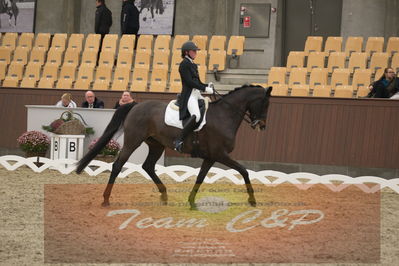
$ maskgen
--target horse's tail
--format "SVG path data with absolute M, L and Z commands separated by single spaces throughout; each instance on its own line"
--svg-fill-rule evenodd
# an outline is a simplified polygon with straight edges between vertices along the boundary
M 133 102 L 133 103 L 123 105 L 118 108 L 115 112 L 110 122 L 107 126 L 103 134 L 98 140 L 92 149 L 90 149 L 86 155 L 79 161 L 76 171 L 79 175 L 83 170 L 90 162 L 108 143 L 117 131 L 124 121 L 126 117 L 129 112 L 133 107 L 137 103 Z

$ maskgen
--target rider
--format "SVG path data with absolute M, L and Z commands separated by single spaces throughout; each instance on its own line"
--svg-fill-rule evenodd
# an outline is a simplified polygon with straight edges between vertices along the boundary
M 205 84 L 200 81 L 197 65 L 193 62 L 199 49 L 192 41 L 187 41 L 182 46 L 181 50 L 183 59 L 179 67 L 179 71 L 182 83 L 182 91 L 179 100 L 179 117 L 183 122 L 183 129 L 178 139 L 174 141 L 175 150 L 182 152 L 183 144 L 185 137 L 195 129 L 200 119 L 200 112 L 198 104 L 198 100 L 203 98 L 201 95 L 200 91 L 213 94 L 213 83 Z

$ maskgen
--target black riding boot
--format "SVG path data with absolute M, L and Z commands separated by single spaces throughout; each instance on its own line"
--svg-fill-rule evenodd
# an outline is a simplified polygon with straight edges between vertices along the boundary
M 181 153 L 182 152 L 184 140 L 187 136 L 189 134 L 195 129 L 196 123 L 196 116 L 194 115 L 192 115 L 186 122 L 183 129 L 182 130 L 181 134 L 178 139 L 174 141 L 175 149 L 177 151 Z

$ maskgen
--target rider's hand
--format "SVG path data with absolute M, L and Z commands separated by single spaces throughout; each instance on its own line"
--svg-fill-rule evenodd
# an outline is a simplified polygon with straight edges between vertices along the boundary
M 208 85 L 208 87 L 214 88 L 214 84 L 211 82 L 209 82 Z
M 205 88 L 205 92 L 211 94 L 215 93 L 214 92 L 213 87 L 210 87 L 209 85 Z

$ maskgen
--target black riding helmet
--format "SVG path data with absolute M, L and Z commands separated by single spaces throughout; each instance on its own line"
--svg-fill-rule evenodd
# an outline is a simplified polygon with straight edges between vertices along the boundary
M 184 43 L 181 48 L 182 53 L 182 57 L 185 57 L 186 53 L 186 52 L 191 51 L 191 50 L 196 51 L 200 50 L 196 45 L 195 43 L 191 41 L 188 41 Z

